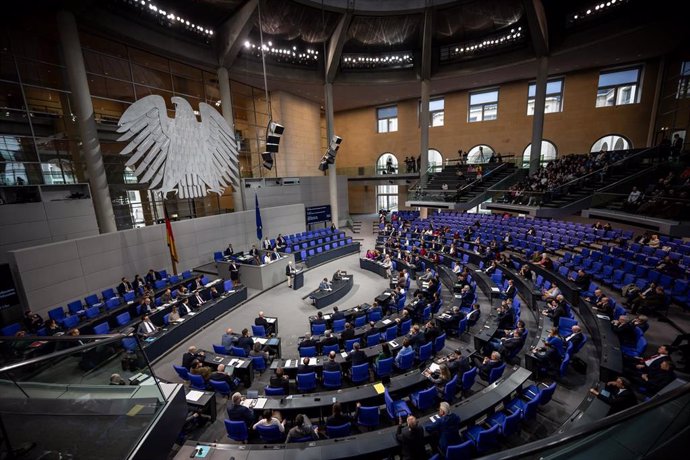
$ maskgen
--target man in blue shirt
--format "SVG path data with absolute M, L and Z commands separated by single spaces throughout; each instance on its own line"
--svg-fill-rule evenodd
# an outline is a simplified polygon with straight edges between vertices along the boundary
M 408 338 L 405 338 L 403 342 L 401 350 L 398 353 L 395 358 L 395 364 L 398 369 L 401 365 L 403 357 L 410 354 L 414 355 L 414 351 L 412 347 Z

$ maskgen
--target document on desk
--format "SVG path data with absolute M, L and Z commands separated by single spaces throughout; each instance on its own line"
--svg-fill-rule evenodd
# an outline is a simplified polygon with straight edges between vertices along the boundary
M 187 393 L 186 398 L 189 401 L 197 402 L 204 394 L 202 391 L 192 390 Z
M 309 359 L 309 365 L 312 366 L 317 365 L 317 358 L 312 358 L 314 357 L 310 358 Z
M 346 359 L 348 355 L 347 352 L 343 351 L 342 353 L 341 351 L 341 356 L 345 359 Z
M 222 362 L 224 358 L 221 356 L 217 356 L 213 358 L 213 361 L 217 363 L 218 363 Z M 232 361 L 233 360 L 229 361 L 232 362 Z
M 254 341 L 262 345 L 264 345 L 267 343 L 268 339 L 260 337 L 254 337 Z
M 197 445 L 196 448 L 196 454 L 193 458 L 205 458 L 208 454 L 210 451 L 211 447 L 209 446 L 201 446 Z
M 494 292 L 500 292 L 500 289 L 497 287 L 491 287 L 491 291 Z
M 385 319 L 383 319 L 382 322 L 384 325 L 387 325 L 391 323 L 393 321 L 387 318 Z
M 436 372 L 440 370 L 440 366 L 439 365 L 435 363 L 431 363 L 431 364 L 429 367 L 429 371 L 433 373 L 434 372 Z
M 268 323 L 272 323 L 276 322 L 276 318 L 273 318 L 270 317 L 266 318 L 266 320 Z
M 373 385 L 373 387 L 376 390 L 377 394 L 383 394 L 385 390 L 385 389 L 384 385 L 380 382 L 377 383 Z
M 261 398 L 261 397 L 256 400 L 256 404 L 254 406 L 255 409 L 263 409 L 267 401 L 267 398 Z
M 188 314 L 186 315 L 193 316 L 197 313 L 193 312 L 189 312 L 190 313 L 186 313 Z
M 446 313 L 442 313 L 439 317 L 445 319 L 450 319 L 451 317 L 450 315 Z
M 399 346 L 397 342 L 393 341 L 390 341 L 389 344 L 391 347 L 397 348 Z

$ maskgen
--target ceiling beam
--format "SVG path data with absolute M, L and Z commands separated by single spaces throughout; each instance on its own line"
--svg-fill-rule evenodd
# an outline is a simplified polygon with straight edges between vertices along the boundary
M 422 51 L 421 56 L 422 60 L 420 68 L 420 76 L 421 80 L 427 80 L 431 78 L 432 45 L 433 19 L 433 8 L 426 8 L 424 15 L 424 19 L 422 31 L 423 36 L 422 39 Z
M 330 38 L 326 55 L 326 83 L 332 83 L 336 77 L 340 62 L 343 48 L 347 38 L 347 32 L 353 17 L 352 13 L 348 11 L 342 15 L 333 33 Z
M 535 53 L 537 57 L 545 56 L 549 54 L 549 37 L 547 20 L 543 5 L 542 0 L 524 0 L 523 2 L 528 25 Z
M 234 62 L 253 25 L 253 18 L 256 13 L 258 5 L 258 0 L 249 0 L 230 18 L 218 28 L 217 40 L 216 44 L 218 52 L 218 62 L 220 66 L 230 68 Z

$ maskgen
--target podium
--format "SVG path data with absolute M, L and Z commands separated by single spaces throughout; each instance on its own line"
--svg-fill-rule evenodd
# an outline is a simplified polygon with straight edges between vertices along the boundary
M 302 270 L 298 270 L 295 274 L 293 278 L 293 281 L 292 286 L 293 290 L 297 290 L 303 287 L 304 283 L 304 271 Z

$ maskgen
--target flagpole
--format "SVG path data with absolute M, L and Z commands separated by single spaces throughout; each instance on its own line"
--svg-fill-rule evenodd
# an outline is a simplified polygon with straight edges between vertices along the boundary
M 165 220 L 166 232 L 166 237 L 167 245 L 169 250 L 169 254 L 172 266 L 172 270 L 174 275 L 178 275 L 177 266 L 177 255 L 175 243 L 170 219 L 165 202 L 163 202 Z

